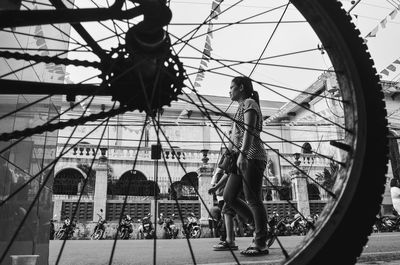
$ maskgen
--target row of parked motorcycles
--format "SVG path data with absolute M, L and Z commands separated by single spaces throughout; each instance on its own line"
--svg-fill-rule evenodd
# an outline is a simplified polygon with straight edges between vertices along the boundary
M 77 226 L 77 222 L 75 219 L 71 220 L 68 216 L 64 220 L 62 227 L 57 232 L 55 229 L 54 220 L 50 220 L 50 239 L 55 239 L 64 240 L 71 239 Z M 175 216 L 173 213 L 171 217 L 166 217 L 162 213 L 156 221 L 162 228 L 162 234 L 161 238 L 168 239 L 174 239 L 178 237 L 179 229 L 174 222 Z M 183 237 L 194 238 L 199 238 L 201 235 L 201 229 L 197 219 L 193 213 L 191 213 L 185 218 L 181 232 Z M 137 236 L 138 239 L 150 239 L 155 238 L 155 230 L 151 218 L 151 213 L 140 219 L 138 219 L 139 225 Z M 124 240 L 132 238 L 134 220 L 129 215 L 125 215 L 117 228 L 118 238 Z M 99 215 L 99 219 L 91 235 L 90 234 L 91 239 L 96 240 L 103 239 L 105 234 L 107 221 Z
M 375 224 L 373 226 L 373 232 L 399 232 L 400 230 L 400 216 L 394 209 L 393 211 L 393 215 L 387 215 L 379 216 L 379 214 L 376 218 Z
M 295 214 L 293 218 L 287 217 L 280 217 L 278 213 L 274 212 L 268 219 L 268 237 L 267 244 L 269 248 L 274 242 L 277 236 L 302 235 L 306 235 L 313 227 L 318 218 L 318 215 L 304 217 L 299 214 Z
M 164 216 L 162 212 L 156 222 L 161 226 L 162 231 L 161 238 L 166 239 L 176 239 L 179 233 L 179 229 L 175 223 L 176 216 L 173 214 L 169 217 Z M 181 233 L 183 237 L 194 238 L 199 238 L 201 235 L 201 229 L 198 223 L 198 219 L 195 217 L 194 213 L 190 213 L 184 220 Z M 155 231 L 151 219 L 151 215 L 149 214 L 141 220 L 139 218 L 138 222 L 141 223 L 138 230 L 138 239 L 151 239 L 155 237 Z

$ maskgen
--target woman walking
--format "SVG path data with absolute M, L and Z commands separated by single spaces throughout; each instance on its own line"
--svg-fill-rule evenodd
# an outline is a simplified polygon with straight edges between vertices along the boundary
M 267 215 L 262 200 L 262 181 L 264 172 L 266 165 L 266 153 L 262 142 L 260 138 L 260 133 L 262 130 L 262 114 L 260 109 L 258 93 L 253 90 L 251 79 L 243 76 L 233 78 L 230 88 L 230 96 L 231 100 L 240 103 L 232 126 L 231 140 L 228 149 L 232 151 L 239 152 L 237 163 L 238 171 L 230 174 L 225 186 L 223 195 L 224 201 L 238 213 L 249 224 L 255 227 L 253 243 L 246 249 L 241 251 L 240 253 L 247 256 L 264 255 L 268 254 L 268 247 L 266 246 L 267 230 Z M 243 188 L 246 203 L 238 195 Z

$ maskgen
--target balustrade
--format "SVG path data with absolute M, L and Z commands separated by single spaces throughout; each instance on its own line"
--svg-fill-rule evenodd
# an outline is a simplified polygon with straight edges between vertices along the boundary
M 110 160 L 132 160 L 137 159 L 142 161 L 151 160 L 151 151 L 149 147 L 144 147 L 140 148 L 138 155 L 137 153 L 138 149 L 136 148 L 116 146 L 110 146 L 106 148 L 99 148 L 103 150 L 96 151 L 97 145 L 89 145 L 85 144 L 72 147 L 72 145 L 68 146 L 66 150 L 71 149 L 62 157 L 67 158 L 85 158 L 90 159 L 94 157 L 99 158 L 104 155 Z M 165 159 L 167 162 L 176 162 L 180 161 L 183 163 L 199 163 L 203 157 L 203 155 L 199 150 L 195 149 L 177 149 L 163 148 L 164 154 L 161 158 L 161 162 Z M 218 158 L 219 150 L 210 150 L 208 153 L 209 163 L 215 163 Z M 57 147 L 57 154 L 60 154 L 63 149 L 62 147 Z

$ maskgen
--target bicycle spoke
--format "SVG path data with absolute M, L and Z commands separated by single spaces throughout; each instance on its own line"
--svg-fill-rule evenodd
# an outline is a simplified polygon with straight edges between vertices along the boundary
M 138 161 L 138 157 L 145 130 L 144 130 L 147 124 L 148 115 L 147 117 L 147 114 L 143 124 L 139 141 L 137 148 L 137 150 L 134 161 L 133 162 L 132 170 L 135 170 L 137 161 Z M 120 224 L 123 217 L 124 211 L 127 204 L 127 201 L 132 181 L 129 181 L 128 184 L 124 198 L 124 199 L 118 222 L 118 224 Z M 111 250 L 110 257 L 108 264 L 112 265 L 113 260 L 115 252 L 117 242 L 118 238 L 118 233 L 116 233 L 114 238 L 113 245 Z
M 269 150 L 270 149 L 274 151 L 279 157 L 283 159 L 287 162 L 297 170 L 302 173 L 305 177 L 313 182 L 317 185 L 324 189 L 332 198 L 336 198 L 336 195 L 331 191 L 312 178 L 309 174 L 299 167 L 299 166 L 292 162 L 281 154 L 277 152 L 268 144 L 264 142 L 264 146 L 265 144 Z M 342 162 L 337 161 L 333 160 L 333 158 L 328 157 L 322 154 L 318 154 L 317 152 L 313 152 L 316 154 L 332 160 L 333 161 L 344 166 Z M 213 125 L 216 130 L 220 130 L 221 129 L 217 127 L 214 122 L 209 116 L 207 112 L 204 113 L 206 115 L 213 124 Z M 203 107 L 204 109 L 208 109 L 203 105 L 204 106 L 198 106 L 193 100 L 192 102 L 193 104 L 198 107 L 200 111 L 203 111 L 199 108 Z M 195 90 L 194 92 L 198 97 L 201 101 L 202 96 L 198 94 Z M 221 131 L 224 135 L 226 137 L 229 139 L 228 135 L 227 135 Z M 232 119 L 233 122 L 240 123 L 236 120 Z M 231 141 L 230 142 L 231 144 L 235 144 Z M 293 144 L 289 141 L 286 142 Z
M 45 168 L 46 169 L 50 167 L 52 164 L 52 169 L 49 171 L 42 185 L 38 190 L 32 202 L 26 212 L 21 222 L 18 226 L 11 239 L 9 243 L 6 247 L 4 252 L 0 257 L 0 262 L 2 262 L 6 256 L 7 253 L 13 244 L 18 234 L 25 222 L 29 214 L 33 208 L 41 193 L 41 192 L 45 186 L 50 177 L 52 172 L 53 172 L 55 165 L 56 162 L 60 159 L 62 155 L 60 155 L 60 156 Z M 0 207 L 6 203 L 12 196 L 10 195 L 9 197 L 4 200 L 0 203 Z M 35 178 L 40 174 L 36 174 L 29 182 Z M 90 133 L 94 133 L 95 129 L 90 132 Z M 76 143 L 78 144 L 80 141 Z M 43 171 L 39 173 L 41 173 L 44 171 L 42 170 Z M 64 148 L 65 150 L 65 145 Z
M 73 212 L 71 219 L 73 221 L 78 211 L 81 200 L 82 199 L 83 191 L 87 185 L 88 179 L 93 168 L 94 162 L 99 150 L 107 128 L 110 117 L 108 117 L 105 121 L 105 125 L 100 138 L 97 145 L 97 148 L 95 149 L 95 153 L 92 159 L 90 164 L 88 176 L 85 180 L 81 189 L 79 197 L 77 201 L 77 205 Z M 67 238 L 65 237 L 63 241 L 59 252 L 57 257 L 56 264 L 54 265 L 58 265 L 60 261 L 62 254 L 63 253 Z M 114 105 L 112 108 L 115 108 L 115 103 Z M 77 127 L 78 126 L 74 127 L 77 128 Z M 67 139 L 70 140 L 70 139 L 71 138 Z
M 5 241 L 5 252 L 0 254 L 0 264 L 15 248 L 17 235 L 23 230 L 40 197 L 46 195 L 56 167 L 64 166 L 66 159 L 77 159 L 66 154 L 70 151 L 95 152 L 94 157 L 86 159 L 88 172 L 72 203 L 72 219 L 80 213 L 86 192 L 91 186 L 93 167 L 99 149 L 107 140 L 111 164 L 125 171 L 119 160 L 132 163 L 120 178 L 112 173 L 105 206 L 108 211 L 110 195 L 118 195 L 118 212 L 112 211 L 105 216 L 122 225 L 125 214 L 141 218 L 143 213 L 133 213 L 135 206 L 131 196 L 136 194 L 137 182 L 132 171 L 148 170 L 148 145 L 155 143 L 162 155 L 153 159 L 154 177 L 150 179 L 152 196 L 150 207 L 155 234 L 146 263 L 158 264 L 164 258 L 158 234 L 163 233 L 157 223 L 158 214 L 163 212 L 166 188 L 175 189 L 173 171 L 183 173 L 190 196 L 197 198 L 197 204 L 185 206 L 176 195 L 168 202 L 184 226 L 184 214 L 191 208 L 201 211 L 201 218 L 212 215 L 209 208 L 211 199 L 191 176 L 194 167 L 202 165 L 192 153 L 202 147 L 210 150 L 208 167 L 216 167 L 223 148 L 241 149 L 230 137 L 228 130 L 234 124 L 262 142 L 268 162 L 262 181 L 263 202 L 268 213 L 274 207 L 285 206 L 283 216 L 297 216 L 305 230 L 297 227 L 290 233 L 306 233 L 305 237 L 296 248 L 284 245 L 279 230 L 274 231 L 267 245 L 277 240 L 280 250 L 275 249 L 284 264 L 323 263 L 322 248 L 328 259 L 338 264 L 353 263 L 368 235 L 368 227 L 374 217 L 384 180 L 380 177 L 385 169 L 385 117 L 377 76 L 367 50 L 346 13 L 336 1 L 300 0 L 281 1 L 215 0 L 212 4 L 165 1 L 25 0 L 2 12 L 0 34 L 3 38 L 0 47 L 0 60 L 3 67 L 0 76 L 4 106 L 0 118 L 3 122 L 14 121 L 12 125 L 4 126 L 0 140 L 8 142 L 1 145 L 0 156 L 8 170 L 23 177 L 16 185 L 3 192 L 0 209 L 4 210 L 26 190 L 30 191 L 26 210 Z M 235 117 L 236 100 L 227 98 L 230 83 L 236 76 L 250 76 L 254 91 L 259 92 L 262 128 L 253 128 Z M 116 243 L 122 234 L 112 232 L 113 244 L 106 258 L 109 265 L 120 261 Z M 205 262 L 203 257 L 195 257 L 194 243 L 189 232 L 182 230 L 193 264 Z M 30 161 L 29 168 L 21 164 L 26 160 L 17 157 L 26 141 L 32 142 L 33 148 L 28 154 Z M 63 263 L 68 251 L 66 237 L 55 254 L 56 265 Z M 351 246 L 338 256 L 332 246 L 344 239 L 349 240 Z M 189 132 L 205 125 L 202 134 L 197 132 L 190 136 L 170 134 L 170 130 Z M 54 177 L 58 181 L 53 187 L 56 194 L 65 187 L 60 185 L 65 172 Z M 366 221 L 350 230 L 345 224 L 352 224 L 358 214 Z M 315 222 L 305 218 L 317 211 L 322 221 Z M 232 261 L 240 265 L 239 259 L 231 249 Z M 100 239 L 97 227 L 93 232 L 92 239 Z M 361 200 L 371 206 L 361 211 Z M 244 182 L 246 191 L 251 190 L 250 183 Z M 375 149 L 380 159 L 369 154 Z M 118 185 L 123 184 L 123 190 L 113 191 Z M 84 126 L 78 135 L 76 131 L 79 125 Z M 64 199 L 55 197 L 58 204 Z M 48 156 L 48 150 L 57 151 Z M 79 144 L 88 144 L 86 149 Z
M 254 18 L 271 12 L 286 6 L 287 5 L 282 5 L 265 11 L 264 11 L 240 20 L 235 22 L 229 23 L 227 25 L 220 27 L 216 29 L 211 30 L 209 33 L 214 33 L 221 30 L 229 27 L 233 25 L 239 24 L 244 21 L 249 20 Z M 202 34 L 192 37 L 187 40 L 182 39 L 185 37 L 180 38 L 178 37 L 177 36 L 178 41 L 172 44 L 172 47 L 176 45 L 184 43 L 185 45 L 188 44 L 189 41 L 193 41 L 193 40 L 204 36 L 206 33 Z
M 314 93 L 301 90 L 284 86 L 275 84 L 258 81 L 259 84 L 262 84 L 268 86 L 279 88 L 287 91 L 296 92 L 303 94 L 312 96 L 317 98 L 321 98 L 328 99 L 342 103 L 344 102 L 341 99 L 324 95 Z M 227 66 L 232 66 L 232 65 L 228 65 L 226 66 L 222 66 L 211 69 L 207 69 L 201 72 L 211 73 L 217 75 L 229 77 L 233 78 L 235 75 L 231 74 L 227 74 L 220 72 L 215 71 L 213 69 L 225 69 Z M 187 65 L 183 65 L 187 68 L 190 69 L 195 69 L 196 71 L 197 72 L 189 73 L 188 72 L 187 77 L 195 75 L 199 72 L 197 67 Z M 329 70 L 317 69 L 313 69 L 305 67 L 299 67 L 293 66 L 293 68 L 295 68 L 305 70 L 322 71 L 326 72 L 330 72 Z M 290 68 L 290 66 L 289 66 L 285 66 L 283 67 Z M 215 61 L 220 61 L 216 59 L 215 59 Z M 234 65 L 238 65 L 236 64 L 232 64 Z M 242 63 L 237 63 L 240 64 Z
M 255 64 L 249 75 L 249 77 L 253 74 L 256 68 L 264 54 L 275 33 L 279 26 L 282 20 L 285 15 L 290 3 L 290 0 L 287 5 L 286 5 L 278 22 L 275 26 L 273 31 L 270 36 L 260 56 L 255 63 Z

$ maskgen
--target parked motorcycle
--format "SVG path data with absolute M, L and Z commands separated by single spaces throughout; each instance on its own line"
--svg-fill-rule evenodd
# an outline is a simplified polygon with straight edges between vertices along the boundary
M 129 239 L 132 232 L 133 232 L 132 223 L 133 221 L 129 215 L 125 215 L 118 227 L 119 238 L 124 240 Z
M 388 216 L 385 216 L 377 217 L 374 225 L 373 230 L 376 232 L 388 232 L 399 231 L 400 221 L 400 217 L 387 215 Z
M 171 216 L 171 218 L 165 217 L 164 218 L 163 214 L 160 214 L 160 216 L 158 222 L 162 227 L 163 231 L 162 229 L 163 233 L 162 238 L 169 239 L 174 238 L 172 239 L 176 239 L 178 234 L 179 229 L 176 226 L 174 222 L 175 216 L 173 213 Z
M 103 238 L 105 231 L 105 224 L 107 223 L 106 220 L 101 217 L 100 217 L 97 223 L 91 236 L 91 239 L 95 240 L 99 240 Z
M 294 217 L 294 218 L 290 224 L 291 234 L 294 235 L 306 235 L 306 234 L 311 227 L 312 225 L 312 220 L 307 220 L 303 218 L 300 214 L 296 214 Z
M 74 233 L 77 223 L 75 219 L 71 221 L 72 220 L 68 217 L 66 217 L 64 221 L 64 223 L 62 227 L 56 232 L 54 236 L 56 240 L 57 239 L 64 240 L 71 239 Z
M 193 238 L 199 238 L 201 235 L 201 228 L 199 224 L 198 226 L 198 221 L 194 213 L 190 213 L 186 218 L 183 225 L 182 233 L 184 237 Z
M 273 246 L 272 245 L 275 241 L 277 236 L 280 234 L 278 226 L 280 226 L 281 228 L 282 224 L 283 218 L 279 218 L 279 214 L 275 212 L 273 212 L 273 213 L 268 219 L 268 226 L 267 239 L 267 246 L 269 247 Z
M 155 235 L 153 225 L 150 218 L 151 218 L 151 215 L 149 214 L 146 216 L 142 218 L 144 219 L 140 220 L 141 219 L 137 220 L 142 224 L 139 227 L 138 235 L 140 239 L 149 239 L 154 238 Z

